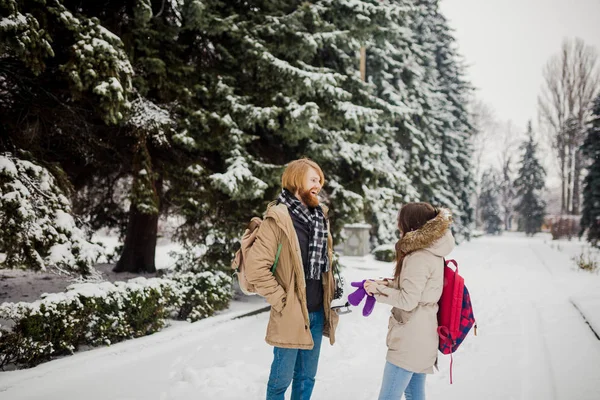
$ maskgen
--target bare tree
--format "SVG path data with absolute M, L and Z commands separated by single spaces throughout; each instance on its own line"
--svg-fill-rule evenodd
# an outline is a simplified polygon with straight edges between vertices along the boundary
M 498 138 L 498 144 L 500 151 L 499 157 L 500 169 L 499 181 L 500 193 L 500 205 L 502 212 L 504 227 L 507 231 L 511 229 L 515 198 L 514 177 L 514 173 L 512 169 L 514 158 L 513 160 L 514 153 L 518 150 L 519 142 L 517 138 L 518 130 L 511 121 L 507 121 L 504 125 Z
M 498 123 L 494 111 L 491 106 L 478 99 L 473 99 L 470 105 L 470 109 L 473 132 L 471 139 L 473 146 L 473 164 L 475 176 L 479 181 L 482 171 L 483 156 L 489 151 L 489 141 L 497 135 Z
M 547 63 L 543 71 L 544 83 L 541 93 L 538 97 L 538 102 L 540 126 L 544 128 L 550 140 L 557 157 L 561 179 L 561 213 L 579 214 L 581 171 L 584 166 L 579 149 L 584 139 L 585 123 L 589 115 L 591 102 L 600 89 L 600 76 L 597 63 L 598 55 L 594 48 L 585 44 L 583 40 L 578 38 L 573 40 L 564 39 L 560 53 L 552 57 Z
M 473 132 L 470 139 L 473 146 L 473 163 L 475 182 L 475 190 L 473 202 L 475 206 L 475 222 L 477 228 L 481 228 L 483 222 L 481 216 L 481 208 L 479 202 L 481 191 L 481 185 L 483 161 L 484 156 L 490 151 L 489 146 L 490 139 L 496 136 L 498 128 L 498 124 L 492 107 L 478 99 L 474 98 L 470 102 L 470 110 Z

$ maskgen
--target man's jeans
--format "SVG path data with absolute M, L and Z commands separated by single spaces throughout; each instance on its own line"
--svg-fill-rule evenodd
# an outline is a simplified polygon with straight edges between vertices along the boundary
M 396 366 L 388 362 L 386 362 L 381 390 L 379 396 L 379 400 L 396 400 L 401 399 L 403 392 L 407 400 L 425 400 L 425 384 L 426 374 L 420 373 L 414 373 Z
M 274 347 L 274 358 L 271 368 L 267 389 L 266 400 L 283 400 L 285 392 L 293 378 L 291 400 L 309 400 L 314 387 L 322 339 L 324 322 L 324 311 L 309 312 L 310 329 L 314 343 L 314 346 L 312 350 L 293 349 Z

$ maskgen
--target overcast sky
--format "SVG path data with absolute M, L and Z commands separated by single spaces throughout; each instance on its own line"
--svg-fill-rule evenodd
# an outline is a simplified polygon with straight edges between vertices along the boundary
M 542 70 L 549 58 L 559 52 L 563 38 L 579 37 L 600 51 L 600 0 L 440 0 L 441 12 L 447 17 L 454 30 L 460 53 L 464 56 L 469 66 L 468 77 L 477 89 L 477 97 L 491 106 L 500 121 L 512 121 L 518 130 L 525 130 L 528 119 L 537 124 L 537 98 L 543 81 Z
M 537 120 L 537 98 L 542 82 L 542 70 L 548 59 L 559 51 L 564 37 L 580 37 L 587 43 L 600 50 L 600 0 L 441 0 L 441 9 L 455 31 L 455 35 L 460 50 L 470 66 L 469 75 L 473 84 L 479 89 L 478 94 L 481 99 L 493 106 L 499 118 L 505 120 L 511 119 L 517 126 L 524 128 L 529 119 Z

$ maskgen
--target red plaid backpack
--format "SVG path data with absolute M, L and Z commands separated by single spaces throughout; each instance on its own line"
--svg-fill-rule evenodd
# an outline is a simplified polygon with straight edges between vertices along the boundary
M 437 316 L 438 320 L 439 352 L 451 355 L 450 372 L 450 383 L 452 383 L 452 355 L 458 348 L 473 326 L 476 337 L 477 327 L 473 312 L 469 293 L 464 283 L 464 279 L 458 274 L 458 263 L 454 260 L 444 260 L 444 284 L 441 298 L 438 303 L 439 308 Z M 455 270 L 451 268 L 450 264 L 454 264 Z

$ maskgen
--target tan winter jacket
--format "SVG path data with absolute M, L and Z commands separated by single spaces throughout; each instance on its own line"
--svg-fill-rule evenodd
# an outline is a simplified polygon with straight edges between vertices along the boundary
M 399 278 L 390 283 L 390 287 L 383 285 L 376 285 L 377 292 L 375 295 L 378 302 L 394 306 L 389 320 L 386 342 L 388 348 L 387 361 L 406 370 L 417 373 L 432 373 L 437 360 L 438 347 L 437 320 L 438 302 L 441 296 L 443 285 L 443 258 L 451 252 L 455 245 L 455 240 L 448 228 L 451 222 L 450 211 L 443 210 L 420 229 L 406 234 L 401 240 L 402 251 L 409 254 L 404 257 L 403 266 Z
M 311 333 L 306 298 L 306 288 L 304 271 L 298 239 L 286 205 L 273 202 L 269 206 L 264 219 L 258 231 L 256 241 L 248 252 L 246 260 L 246 276 L 249 282 L 254 285 L 258 294 L 264 297 L 271 306 L 270 318 L 267 329 L 266 342 L 271 345 L 284 348 L 312 349 L 314 345 Z M 329 231 L 328 240 L 328 253 L 330 264 L 329 271 L 323 275 L 324 298 L 323 300 L 325 317 L 324 336 L 329 337 L 331 345 L 335 343 L 335 331 L 339 316 L 330 309 L 335 287 L 331 265 L 333 242 Z M 279 242 L 282 248 L 274 276 L 271 272 Z M 326 215 L 326 207 L 322 206 Z

